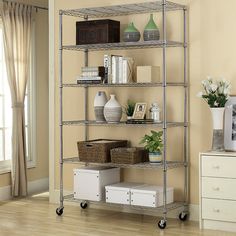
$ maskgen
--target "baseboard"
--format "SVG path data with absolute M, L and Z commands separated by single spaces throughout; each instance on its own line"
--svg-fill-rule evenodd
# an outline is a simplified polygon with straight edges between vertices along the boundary
M 31 195 L 43 192 L 48 191 L 49 187 L 49 178 L 45 178 L 37 180 L 28 182 L 28 194 Z M 0 201 L 4 201 L 12 199 L 11 192 L 11 186 L 3 186 L 5 187 L 0 187 Z
M 44 192 L 49 191 L 49 178 L 42 178 L 44 179 L 40 179 L 33 181 L 28 182 L 28 194 L 30 195 Z
M 98 204 L 90 204 L 90 207 L 96 209 L 102 209 L 115 211 L 131 213 L 136 213 L 146 215 L 162 216 L 162 212 L 158 212 L 143 210 L 142 211 L 138 210 L 131 209 L 119 207 L 112 207 L 108 205 L 102 205 L 102 206 Z M 195 204 L 190 204 L 189 208 L 190 216 L 189 220 L 194 221 L 199 221 L 199 205 Z M 53 194 L 50 197 L 50 202 L 53 203 L 58 204 L 59 202 L 59 190 L 55 190 Z M 179 212 L 182 210 L 178 209 L 176 209 L 169 212 L 168 213 L 168 218 L 178 218 Z M 66 205 L 77 205 L 78 207 L 78 204 L 74 202 L 70 202 L 66 201 L 63 203 Z M 72 193 L 68 191 L 64 191 L 64 193 L 65 195 L 70 194 Z

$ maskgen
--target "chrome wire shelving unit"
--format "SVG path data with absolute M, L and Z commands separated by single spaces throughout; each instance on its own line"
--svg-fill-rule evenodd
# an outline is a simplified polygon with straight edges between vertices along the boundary
M 59 68 L 60 124 L 60 205 L 56 210 L 57 215 L 63 215 L 64 201 L 80 202 L 83 209 L 87 207 L 87 203 L 86 199 L 77 200 L 71 195 L 64 196 L 63 189 L 63 168 L 64 164 L 74 164 L 97 165 L 111 167 L 163 170 L 163 206 L 154 209 L 139 207 L 135 207 L 129 206 L 130 208 L 154 211 L 162 211 L 163 217 L 158 223 L 159 229 L 165 229 L 167 222 L 167 215 L 168 211 L 179 208 L 181 209 L 179 216 L 180 220 L 185 221 L 189 213 L 188 208 L 189 189 L 188 168 L 188 105 L 188 89 L 187 36 L 187 7 L 183 5 L 174 3 L 166 0 L 160 0 L 151 2 L 113 6 L 89 8 L 70 10 L 59 10 L 59 30 L 60 34 L 59 41 Z M 85 163 L 80 161 L 79 157 L 74 157 L 68 158 L 64 157 L 63 146 L 64 141 L 63 134 L 63 126 L 76 126 L 84 125 L 84 132 L 85 140 L 88 140 L 88 126 L 95 126 L 108 127 L 121 126 L 133 128 L 134 127 L 154 127 L 163 129 L 163 142 L 164 146 L 163 153 L 163 162 L 160 164 L 140 163 L 132 165 L 108 163 Z M 148 48 L 162 48 L 162 82 L 158 83 L 143 83 L 121 84 L 69 84 L 63 83 L 63 51 L 67 50 L 80 51 L 84 52 L 84 66 L 88 66 L 88 55 L 89 51 L 117 50 L 145 49 Z M 85 20 L 95 18 L 99 18 L 138 14 L 149 13 L 154 12 L 162 12 L 162 39 L 157 41 L 143 42 L 135 42 L 127 43 L 123 42 L 117 43 L 99 44 L 77 45 L 63 45 L 63 16 L 71 16 L 83 18 Z M 91 87 L 95 88 L 104 87 L 126 87 L 135 88 L 137 87 L 162 88 L 163 92 L 163 121 L 158 123 L 138 124 L 129 124 L 122 122 L 116 124 L 100 123 L 88 119 L 88 89 Z M 84 89 L 84 104 L 85 112 L 83 120 L 72 120 L 74 121 L 63 120 L 63 89 L 67 88 L 80 88 Z M 184 122 L 169 122 L 167 119 L 167 87 L 179 87 L 184 88 Z M 171 204 L 167 204 L 167 171 L 176 168 L 184 168 L 184 197 L 183 202 L 175 202 Z M 177 47 L 183 48 L 184 55 L 183 78 L 183 82 L 167 82 L 167 69 L 166 49 Z M 183 127 L 184 131 L 184 140 L 183 161 L 167 161 L 167 128 Z M 166 17 L 167 11 L 177 11 L 183 11 L 183 42 L 168 41 L 166 33 Z M 119 204 L 110 204 L 112 207 L 119 206 Z

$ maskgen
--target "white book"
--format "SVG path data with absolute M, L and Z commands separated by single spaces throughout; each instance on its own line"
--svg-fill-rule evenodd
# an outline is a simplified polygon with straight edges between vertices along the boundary
M 112 80 L 111 82 L 115 84 L 119 82 L 119 66 L 120 56 L 112 56 L 112 68 L 111 66 L 112 70 Z
M 118 66 L 119 70 L 117 83 L 123 83 L 123 57 L 119 57 L 119 65 Z

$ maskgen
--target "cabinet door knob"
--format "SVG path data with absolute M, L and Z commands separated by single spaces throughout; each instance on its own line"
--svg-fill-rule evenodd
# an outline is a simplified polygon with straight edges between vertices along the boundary
M 215 208 L 212 210 L 217 213 L 221 212 L 220 211 L 219 209 Z
M 213 187 L 212 189 L 215 191 L 219 191 L 221 189 L 218 187 Z

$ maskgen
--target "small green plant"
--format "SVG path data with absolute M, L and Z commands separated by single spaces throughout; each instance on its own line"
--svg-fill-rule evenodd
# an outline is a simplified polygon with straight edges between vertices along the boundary
M 155 132 L 157 131 L 151 130 L 151 135 L 147 135 L 147 134 L 143 137 L 140 143 L 141 144 L 145 144 L 144 148 L 150 152 L 150 153 L 159 152 L 161 155 L 163 148 L 163 143 L 162 139 L 163 131 Z
M 133 116 L 133 114 L 135 109 L 135 105 L 136 103 L 130 100 L 129 101 L 128 99 L 127 104 L 125 107 L 125 112 L 127 116 Z

